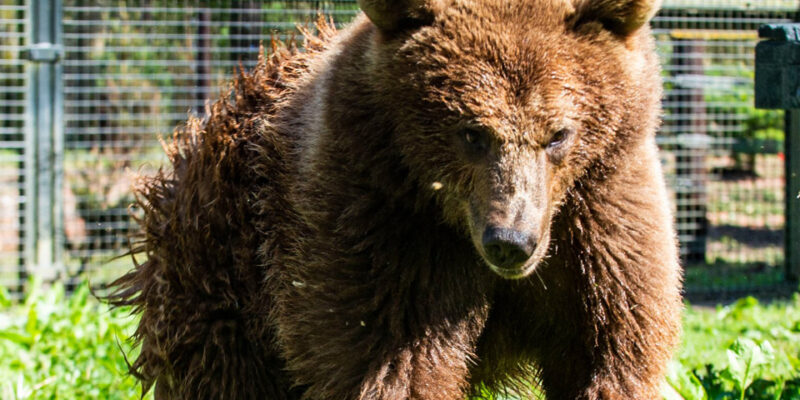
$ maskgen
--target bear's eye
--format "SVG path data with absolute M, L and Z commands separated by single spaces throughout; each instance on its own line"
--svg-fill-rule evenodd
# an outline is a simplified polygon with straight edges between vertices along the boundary
M 460 133 L 464 142 L 471 148 L 475 150 L 485 150 L 487 146 L 487 140 L 485 132 L 475 128 L 464 128 Z
M 550 150 L 558 148 L 561 145 L 566 142 L 569 137 L 574 131 L 570 128 L 564 128 L 557 131 L 551 138 L 547 145 L 547 149 Z

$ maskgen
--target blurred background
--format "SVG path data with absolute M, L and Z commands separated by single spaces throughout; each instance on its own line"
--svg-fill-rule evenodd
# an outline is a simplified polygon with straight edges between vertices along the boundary
M 320 10 L 340 25 L 352 19 L 358 10 L 355 1 L 48 0 L 44 1 L 0 0 L 0 284 L 14 298 L 22 298 L 29 275 L 73 285 L 87 278 L 99 286 L 133 266 L 129 257 L 113 259 L 126 250 L 128 234 L 135 228 L 128 214 L 134 174 L 154 171 L 165 162 L 157 139 L 167 137 L 190 114 L 203 114 L 205 101 L 220 96 L 236 66 L 253 67 L 258 57 L 260 43 L 273 39 L 301 40 L 294 27 L 311 22 Z M 795 0 L 664 0 L 663 9 L 651 23 L 662 62 L 665 93 L 663 123 L 659 139 L 685 266 L 686 294 L 690 299 L 718 301 L 748 295 L 774 296 L 793 292 L 800 266 L 786 266 L 784 112 L 754 109 L 754 50 L 761 24 L 798 21 L 800 4 Z

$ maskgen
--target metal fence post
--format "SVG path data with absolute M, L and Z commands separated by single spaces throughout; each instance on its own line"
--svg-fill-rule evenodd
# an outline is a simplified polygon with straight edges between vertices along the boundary
M 785 212 L 785 255 L 787 279 L 797 281 L 800 276 L 800 24 L 763 25 L 759 30 L 759 37 L 767 39 L 756 46 L 756 108 L 785 109 L 785 163 L 786 195 Z
M 61 188 L 63 168 L 63 129 L 62 125 L 63 101 L 62 66 L 60 62 L 63 55 L 62 38 L 62 0 L 28 0 L 29 46 L 23 55 L 29 62 L 28 69 L 29 83 L 28 92 L 29 112 L 26 135 L 26 161 L 25 194 L 29 206 L 26 210 L 25 221 L 26 243 L 25 270 L 21 272 L 21 279 L 32 273 L 44 279 L 53 279 L 63 269 L 59 237 L 62 233 Z
M 800 108 L 786 109 L 785 116 L 785 129 L 786 195 L 786 253 L 787 277 L 793 281 L 797 281 L 800 276 Z M 800 101 L 800 92 L 795 95 Z M 800 73 L 800 69 L 796 69 L 796 73 Z

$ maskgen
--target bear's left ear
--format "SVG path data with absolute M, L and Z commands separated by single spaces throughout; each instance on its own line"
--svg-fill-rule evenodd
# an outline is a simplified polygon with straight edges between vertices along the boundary
M 624 36 L 630 35 L 649 22 L 661 6 L 661 0 L 575 0 L 577 15 L 579 22 L 594 21 L 599 21 L 608 29 L 615 33 Z
M 430 5 L 431 0 L 358 0 L 358 5 L 371 21 L 375 25 L 384 32 L 391 32 L 400 30 L 405 28 L 423 25 L 428 23 L 433 20 L 433 11 Z

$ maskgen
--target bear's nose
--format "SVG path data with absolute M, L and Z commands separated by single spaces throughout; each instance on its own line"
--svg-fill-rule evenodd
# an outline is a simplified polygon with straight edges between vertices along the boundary
M 482 242 L 484 250 L 489 262 L 497 267 L 504 268 L 515 268 L 520 266 L 529 259 L 532 254 L 535 247 L 536 241 L 532 235 L 511 229 L 490 226 L 485 229 L 482 238 Z

